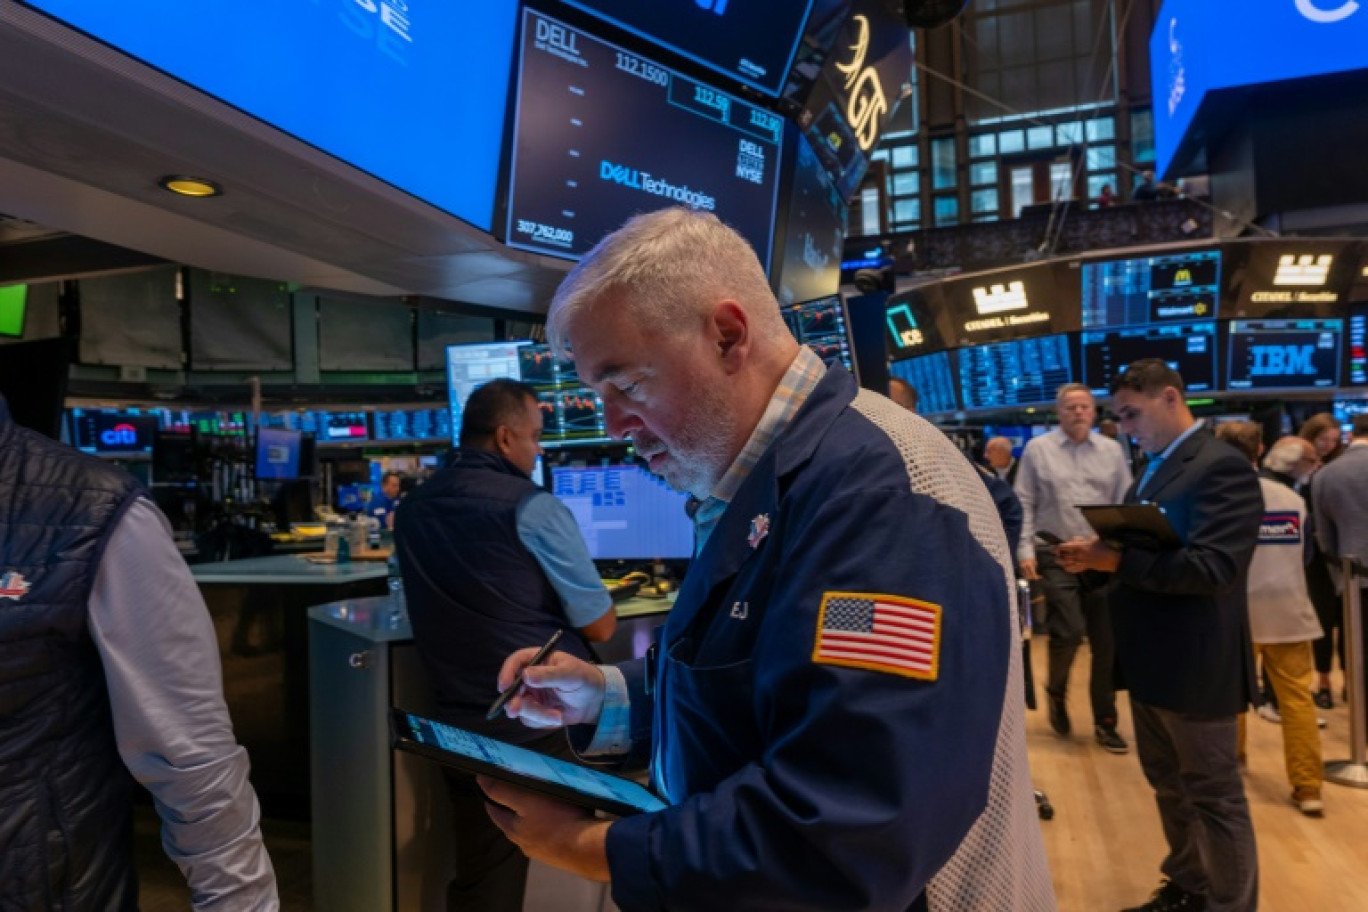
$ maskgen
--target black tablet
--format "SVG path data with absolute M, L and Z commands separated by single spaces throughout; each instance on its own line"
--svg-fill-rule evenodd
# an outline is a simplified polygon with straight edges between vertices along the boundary
M 623 778 L 580 766 L 401 710 L 395 708 L 391 717 L 395 747 L 468 772 L 483 774 L 578 805 L 620 816 L 626 816 L 665 809 L 666 804 L 642 786 Z
M 1182 548 L 1182 541 L 1172 527 L 1162 508 L 1155 504 L 1145 503 L 1128 504 L 1075 505 L 1102 540 L 1126 546 L 1163 550 Z

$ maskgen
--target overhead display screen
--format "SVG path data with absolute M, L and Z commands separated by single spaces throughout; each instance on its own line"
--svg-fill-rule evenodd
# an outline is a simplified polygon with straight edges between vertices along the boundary
M 1360 387 L 1368 385 L 1368 304 L 1358 304 L 1352 308 L 1348 319 L 1347 334 L 1347 361 L 1345 379 L 1347 385 Z
M 634 214 L 682 204 L 714 213 L 748 240 L 769 273 L 783 129 L 781 117 L 529 9 L 524 15 L 505 242 L 511 246 L 555 256 L 577 258 Z
M 1221 282 L 1221 255 L 1219 251 L 1202 251 L 1084 264 L 1081 269 L 1082 301 L 1082 324 L 1084 328 L 1141 325 L 1173 321 L 1216 318 Z
M 117 410 L 72 408 L 71 413 L 73 428 L 72 440 L 76 448 L 84 452 L 105 455 L 123 455 L 151 453 L 160 421 L 155 414 L 134 409 L 125 411 Z
M 1157 174 L 1164 175 L 1180 150 L 1187 159 L 1183 140 L 1209 93 L 1218 90 L 1368 68 L 1368 11 L 1359 0 L 1265 0 L 1255 3 L 1214 2 L 1210 0 L 1165 0 L 1150 36 L 1150 58 Z
M 810 144 L 793 126 L 789 125 L 785 130 L 789 152 L 786 157 L 791 174 L 788 191 L 784 196 L 787 208 L 783 231 L 783 247 L 777 270 L 777 295 L 781 303 L 794 303 L 836 294 L 839 288 L 847 209 Z
M 478 3 L 422 2 L 415 0 L 317 0 L 259 4 L 228 0 L 123 0 L 117 3 L 93 3 L 88 0 L 32 0 L 29 4 L 164 72 L 484 230 L 491 230 L 506 108 L 506 92 L 518 7 L 516 0 L 482 0 Z
M 405 440 L 426 441 L 434 440 L 452 441 L 451 414 L 448 408 L 377 411 L 372 414 L 375 441 Z
M 795 339 L 810 348 L 827 364 L 838 361 L 848 370 L 854 371 L 851 356 L 850 339 L 843 306 L 839 296 L 831 296 L 819 300 L 780 307 L 781 313 Z
M 1229 332 L 1228 389 L 1232 391 L 1247 391 L 1332 388 L 1339 385 L 1343 321 L 1338 319 L 1324 320 L 1272 320 L 1232 321 Z
M 1053 401 L 1058 387 L 1074 380 L 1067 335 L 1055 335 L 962 349 L 958 353 L 960 385 L 965 410 L 1024 406 Z
M 563 0 L 567 3 L 736 81 L 772 96 L 779 92 L 803 32 L 812 0 L 767 0 L 763 3 L 744 0 L 657 0 L 648 4 L 635 0 Z
M 536 389 L 543 416 L 542 445 L 548 448 L 577 443 L 601 443 L 610 439 L 606 428 L 603 401 L 580 380 L 574 363 L 555 357 L 550 347 L 544 344 L 523 345 L 518 354 L 519 378 Z
M 449 397 L 450 425 L 454 438 L 459 438 L 465 402 L 476 387 L 496 378 L 519 379 L 519 347 L 530 343 L 523 341 L 501 342 L 464 344 L 447 346 L 446 353 Z
M 889 366 L 890 374 L 907 382 L 918 393 L 918 413 L 923 414 L 933 414 L 954 412 L 959 409 L 956 392 L 956 384 L 952 366 L 950 352 L 940 352 L 916 357 L 894 362 Z
M 905 299 L 910 305 L 915 323 L 927 337 L 931 348 L 947 348 L 1072 331 L 1079 328 L 1077 280 L 1063 263 L 1042 263 L 1038 265 L 960 276 L 909 292 Z
M 1135 361 L 1146 358 L 1159 358 L 1181 375 L 1188 392 L 1212 391 L 1217 389 L 1217 331 L 1214 321 L 1182 324 L 1164 324 L 1116 329 L 1105 331 L 1084 331 L 1081 336 L 1082 381 L 1098 396 L 1108 396 L 1112 379 Z
M 1359 270 L 1361 245 L 1354 241 L 1280 240 L 1232 242 L 1225 245 L 1227 298 L 1233 311 L 1226 315 L 1236 318 L 1340 318 Z

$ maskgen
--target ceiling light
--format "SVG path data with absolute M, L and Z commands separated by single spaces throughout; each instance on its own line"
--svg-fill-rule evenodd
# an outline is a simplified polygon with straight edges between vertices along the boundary
M 211 181 L 200 178 L 182 175 L 167 175 L 158 180 L 158 185 L 171 192 L 185 196 L 199 198 L 212 197 L 222 195 L 223 191 L 221 186 Z

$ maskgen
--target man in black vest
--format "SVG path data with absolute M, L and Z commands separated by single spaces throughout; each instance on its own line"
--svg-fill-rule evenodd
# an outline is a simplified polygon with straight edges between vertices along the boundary
M 152 791 L 162 823 L 165 853 L 184 871 L 197 912 L 268 912 L 279 908 L 272 867 L 261 840 L 257 799 L 247 778 L 248 758 L 234 738 L 223 694 L 217 640 L 201 596 L 161 514 L 130 475 L 17 425 L 0 396 L 0 905 L 7 909 L 120 912 L 138 908 L 132 847 L 132 795 L 134 778 Z
M 1237 720 L 1255 693 L 1247 597 L 1247 578 L 1264 511 L 1258 479 L 1244 456 L 1218 439 L 1188 410 L 1181 376 L 1160 359 L 1143 359 L 1133 363 L 1111 383 L 1112 407 L 1124 429 L 1151 458 L 1146 470 L 1126 494 L 1126 502 L 1159 504 L 1182 544 L 1167 550 L 1128 545 L 1118 549 L 1096 539 L 1068 541 L 1056 549 L 1059 562 L 1068 573 L 1097 570 L 1115 575 L 1109 598 L 1121 675 L 1130 692 L 1138 758 L 1154 791 L 1169 851 L 1160 868 L 1167 879 L 1151 899 L 1130 912 L 1245 912 L 1257 907 L 1257 857 L 1253 828 L 1237 758 Z
M 505 655 L 522 647 L 543 645 L 556 630 L 566 630 L 558 649 L 587 660 L 592 656 L 589 641 L 606 641 L 615 629 L 616 615 L 571 513 L 560 501 L 529 479 L 541 450 L 542 413 L 533 387 L 501 378 L 474 390 L 463 411 L 460 445 L 447 466 L 401 501 L 395 515 L 395 538 L 416 645 L 432 684 L 440 720 L 549 754 L 571 756 L 564 734 L 536 732 L 502 715 L 489 722 L 484 716 L 497 694 L 497 676 Z M 456 824 L 456 876 L 448 890 L 449 909 L 518 912 L 522 907 L 528 859 L 488 819 L 484 797 L 468 774 L 448 774 Z

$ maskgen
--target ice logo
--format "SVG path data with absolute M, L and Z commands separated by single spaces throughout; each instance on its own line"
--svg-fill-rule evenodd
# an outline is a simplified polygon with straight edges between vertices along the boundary
M 1319 7 L 1311 0 L 1295 0 L 1295 4 L 1298 11 L 1303 17 L 1317 24 L 1332 24 L 1342 21 L 1357 12 L 1360 4 L 1354 0 L 1349 0 L 1333 10 L 1326 10 Z

